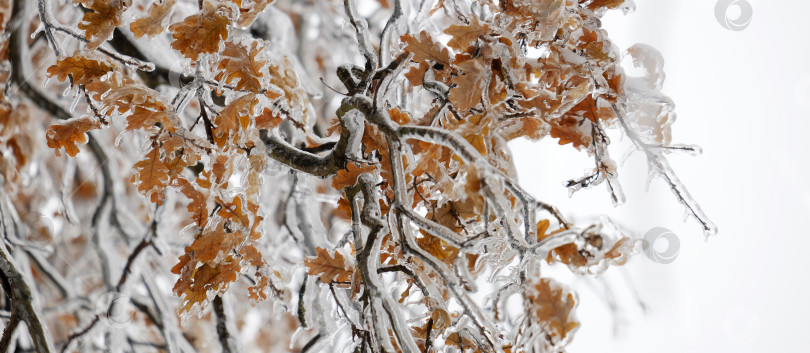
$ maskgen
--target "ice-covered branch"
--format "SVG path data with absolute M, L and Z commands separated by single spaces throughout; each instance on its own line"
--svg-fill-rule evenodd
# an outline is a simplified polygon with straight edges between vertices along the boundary
M 621 124 L 622 128 L 638 149 L 644 152 L 652 172 L 657 174 L 664 178 L 671 190 L 678 200 L 701 225 L 707 237 L 717 233 L 717 227 L 708 217 L 677 176 L 671 167 L 659 148 L 651 147 L 643 141 L 633 129 L 628 125 L 619 108 L 613 103 L 612 108 Z

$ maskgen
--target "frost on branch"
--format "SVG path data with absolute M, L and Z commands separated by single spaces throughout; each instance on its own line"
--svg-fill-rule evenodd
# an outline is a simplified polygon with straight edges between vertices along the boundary
M 626 135 L 709 234 L 715 229 L 666 161 L 665 154 L 677 150 L 697 151 L 696 147 L 673 144 L 674 103 L 662 93 L 663 57 L 651 48 L 639 44 L 624 51 L 611 42 L 599 18 L 608 10 L 632 10 L 630 0 L 448 1 L 424 2 L 357 0 L 303 2 L 260 0 L 149 1 L 85 0 L 70 3 L 41 1 L 0 3 L 0 22 L 9 40 L 2 42 L 0 76 L 8 89 L 0 92 L 0 215 L 7 246 L 19 266 L 3 268 L 4 278 L 25 278 L 44 310 L 37 310 L 25 296 L 10 294 L 9 333 L 0 338 L 0 345 L 66 351 L 129 348 L 133 351 L 191 352 L 214 348 L 226 351 L 330 351 L 336 346 L 359 352 L 562 352 L 583 323 L 576 319 L 577 295 L 572 288 L 549 275 L 547 268 L 560 264 L 578 276 L 598 275 L 636 254 L 640 241 L 605 218 L 590 223 L 574 210 L 561 210 L 527 193 L 518 182 L 508 142 L 518 138 L 550 139 L 592 157 L 592 171 L 565 183 L 570 193 L 603 184 L 616 206 L 624 200 L 609 134 L 612 129 Z M 623 58 L 640 69 L 641 77 L 628 76 L 620 64 Z M 42 321 L 49 330 L 34 329 L 13 331 L 21 322 L 33 326 Z M 122 319 L 117 302 L 131 304 Z

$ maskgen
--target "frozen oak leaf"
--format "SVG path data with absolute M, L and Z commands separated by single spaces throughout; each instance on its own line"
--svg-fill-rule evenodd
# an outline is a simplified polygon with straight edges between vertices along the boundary
M 181 278 L 177 281 L 173 289 L 178 296 L 182 295 L 184 304 L 179 310 L 180 313 L 191 311 L 195 304 L 199 304 L 201 308 L 204 307 L 208 299 L 208 290 L 221 291 L 229 284 L 237 280 L 241 271 L 241 267 L 238 261 L 213 266 L 204 264 L 197 268 L 193 268 L 189 271 L 182 271 L 185 265 L 191 261 L 194 265 L 198 262 L 191 260 L 186 260 L 187 255 L 183 255 L 180 262 L 172 270 L 173 273 L 180 274 Z
M 164 0 L 160 3 L 154 3 L 150 6 L 146 15 L 137 19 L 130 24 L 130 29 L 137 39 L 143 36 L 151 38 L 164 32 L 175 2 L 175 0 Z
M 469 25 L 451 25 L 443 32 L 453 37 L 447 42 L 449 47 L 462 51 L 472 45 L 481 37 L 489 34 L 491 30 L 488 24 L 480 22 L 477 17 L 473 16 Z
M 434 41 L 428 32 L 422 31 L 418 37 L 414 37 L 409 34 L 405 34 L 400 39 L 408 44 L 407 45 L 404 50 L 414 55 L 412 60 L 416 62 L 423 62 L 427 60 L 431 60 L 443 65 L 449 65 L 451 60 L 450 52 L 447 48 L 442 46 L 441 43 Z
M 172 112 L 168 112 L 161 110 L 157 110 L 157 111 L 144 108 L 140 106 L 135 106 L 133 110 L 133 114 L 127 117 L 127 126 L 126 130 L 142 129 L 145 130 L 157 125 L 160 124 L 160 126 L 166 127 L 170 132 L 174 132 L 174 126 L 170 114 L 175 114 Z
M 219 64 L 219 69 L 224 70 L 218 74 L 217 79 L 225 78 L 225 83 L 230 84 L 237 79 L 236 90 L 248 90 L 255 93 L 259 93 L 262 89 L 262 84 L 259 78 L 263 76 L 262 69 L 267 62 L 264 60 L 257 60 L 256 56 L 260 53 L 263 48 L 258 45 L 258 41 L 252 41 L 249 47 L 243 44 L 230 42 L 226 42 L 223 50 L 221 53 L 222 59 Z
M 57 63 L 48 68 L 47 72 L 49 77 L 56 76 L 60 81 L 64 81 L 70 75 L 73 85 L 84 85 L 92 81 L 100 78 L 108 73 L 117 69 L 117 65 L 105 58 L 99 57 L 90 51 L 76 50 L 73 55 L 57 61 Z
M 338 171 L 332 182 L 332 186 L 337 190 L 341 190 L 346 187 L 350 187 L 355 185 L 360 174 L 365 173 L 374 173 L 379 167 L 365 163 L 347 162 L 346 168 Z
M 353 264 L 347 262 L 345 257 L 336 249 L 334 256 L 329 253 L 329 251 L 319 246 L 316 250 L 317 257 L 307 257 L 304 262 L 308 268 L 308 274 L 320 277 L 322 283 L 343 282 L 347 282 L 351 281 L 352 275 L 354 268 Z
M 275 0 L 230 0 L 239 5 L 240 9 L 240 14 L 236 24 L 241 28 L 247 28 L 253 23 L 260 13 L 266 9 Z
M 571 116 L 565 116 L 560 118 L 550 120 L 549 123 L 551 127 L 550 134 L 554 138 L 559 138 L 559 145 L 565 145 L 571 143 L 576 148 L 581 150 L 581 149 L 590 147 L 592 141 L 591 130 L 592 130 L 591 123 L 587 118 L 579 118 Z
M 169 181 L 169 170 L 160 158 L 161 152 L 159 146 L 155 143 L 150 151 L 144 156 L 145 158 L 134 165 L 136 172 L 131 179 L 131 182 L 137 186 L 139 191 L 143 194 L 150 197 L 151 201 L 156 204 L 161 205 L 164 198 L 164 190 Z
M 91 50 L 95 49 L 105 41 L 110 38 L 115 28 L 123 22 L 123 14 L 131 4 L 131 0 L 74 0 L 74 2 L 80 4 L 88 10 L 84 15 L 82 21 L 77 27 L 85 31 L 85 37 L 88 41 L 87 48 Z
M 46 134 L 46 138 L 48 146 L 55 149 L 55 155 L 60 156 L 59 148 L 64 148 L 66 153 L 71 157 L 75 157 L 79 151 L 77 144 L 83 144 L 87 142 L 87 138 L 86 133 L 91 130 L 101 128 L 100 122 L 92 117 L 87 116 L 79 118 L 61 121 L 49 127 Z
M 563 342 L 571 337 L 579 325 L 574 316 L 574 310 L 576 306 L 576 301 L 574 295 L 560 284 L 551 279 L 545 278 L 541 278 L 535 284 L 531 286 L 527 297 L 530 304 L 531 312 L 550 336 L 553 343 Z
M 244 238 L 240 232 L 231 233 L 225 230 L 224 226 L 225 222 L 219 222 L 216 227 L 211 227 L 197 237 L 187 249 L 187 252 L 192 253 L 197 261 L 213 265 L 222 262 L 224 256 L 239 245 Z
M 192 219 L 199 228 L 204 228 L 208 221 L 207 198 L 203 192 L 197 190 L 189 181 L 184 178 L 178 178 L 175 182 L 182 192 L 190 201 L 186 208 L 192 216 Z
M 200 54 L 205 53 L 214 53 L 219 51 L 220 43 L 228 37 L 228 27 L 235 16 L 235 10 L 230 6 L 223 4 L 216 5 L 207 1 L 203 7 L 202 13 L 189 16 L 179 23 L 172 24 L 169 28 L 173 35 L 174 40 L 170 46 L 179 51 L 186 57 L 192 60 L 197 60 Z
M 484 78 L 487 74 L 486 67 L 478 60 L 469 60 L 456 65 L 464 72 L 464 74 L 453 78 L 452 81 L 456 86 L 450 89 L 449 98 L 453 105 L 461 111 L 467 111 L 476 105 L 481 101 L 483 89 L 486 82 Z

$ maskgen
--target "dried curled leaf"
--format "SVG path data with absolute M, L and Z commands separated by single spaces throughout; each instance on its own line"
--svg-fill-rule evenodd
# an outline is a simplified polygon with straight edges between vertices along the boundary
M 130 24 L 130 29 L 136 38 L 144 36 L 151 38 L 165 32 L 175 1 L 176 0 L 164 0 L 160 3 L 154 3 L 150 6 L 146 15 L 137 19 Z
M 66 153 L 71 157 L 75 157 L 79 151 L 77 144 L 83 144 L 87 142 L 87 132 L 101 127 L 100 122 L 92 117 L 87 116 L 79 118 L 61 121 L 49 127 L 46 133 L 47 146 L 55 149 L 55 155 L 60 156 L 59 148 L 64 148 Z
M 84 14 L 82 22 L 77 27 L 85 31 L 85 37 L 88 41 L 87 49 L 95 49 L 112 36 L 113 32 L 117 26 L 121 25 L 123 21 L 123 14 L 131 4 L 131 0 L 74 0 L 75 3 L 79 3 L 89 11 Z
M 343 282 L 350 282 L 355 268 L 352 263 L 348 262 L 341 252 L 336 250 L 333 257 L 325 248 L 317 247 L 316 252 L 317 256 L 313 257 L 307 257 L 304 262 L 308 268 L 308 274 L 320 277 L 322 283 Z
M 168 28 L 173 34 L 174 40 L 170 46 L 179 51 L 186 57 L 192 60 L 197 60 L 200 54 L 207 53 L 215 53 L 219 51 L 220 43 L 228 37 L 228 28 L 232 20 L 235 16 L 234 9 L 230 6 L 223 4 L 216 6 L 210 2 L 205 2 L 202 13 L 190 16 L 184 19 L 183 22 L 173 24 Z

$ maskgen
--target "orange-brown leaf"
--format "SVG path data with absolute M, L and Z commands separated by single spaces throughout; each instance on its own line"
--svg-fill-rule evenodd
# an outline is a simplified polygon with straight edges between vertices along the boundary
M 322 283 L 343 282 L 350 282 L 354 266 L 346 262 L 345 258 L 339 251 L 335 251 L 334 256 L 330 254 L 328 250 L 320 247 L 316 247 L 316 257 L 307 257 L 304 262 L 308 268 L 308 274 L 320 277 Z
M 426 60 L 430 60 L 445 65 L 449 65 L 451 59 L 450 54 L 447 48 L 442 46 L 441 43 L 434 41 L 430 34 L 423 30 L 418 37 L 414 37 L 409 34 L 405 34 L 400 39 L 408 44 L 405 48 L 405 52 L 413 53 L 414 55 L 412 60 L 416 62 L 422 62 Z
M 136 38 L 144 36 L 151 38 L 164 32 L 167 26 L 175 0 L 163 0 L 162 3 L 154 3 L 150 6 L 146 15 L 133 21 L 130 25 L 130 29 Z
M 215 142 L 220 146 L 224 145 L 228 137 L 233 136 L 240 130 L 246 129 L 249 125 L 251 117 L 254 115 L 254 109 L 259 100 L 255 98 L 253 94 L 246 94 L 229 103 L 220 113 L 215 121 L 216 126 L 213 131 Z
M 161 111 L 155 111 L 144 108 L 140 106 L 134 106 L 133 114 L 127 117 L 127 125 L 126 130 L 142 129 L 145 130 L 149 129 L 158 124 L 166 128 L 171 132 L 175 132 L 174 125 L 170 117 L 171 112 Z
M 549 123 L 551 127 L 550 133 L 552 137 L 559 138 L 559 144 L 563 145 L 571 143 L 578 149 L 589 147 L 592 141 L 590 123 L 588 119 L 565 116 L 558 119 L 552 119 Z
M 264 108 L 261 114 L 257 115 L 255 119 L 255 125 L 257 129 L 271 129 L 279 125 L 284 120 L 279 113 L 274 112 L 268 108 Z
M 579 325 L 575 318 L 573 313 L 576 303 L 573 295 L 560 284 L 550 279 L 542 278 L 533 286 L 532 285 L 528 298 L 531 304 L 532 311 L 541 324 L 551 336 L 560 341 L 573 334 Z
M 61 121 L 49 127 L 46 133 L 46 138 L 48 146 L 55 149 L 56 156 L 60 156 L 59 148 L 64 148 L 66 153 L 71 157 L 75 157 L 79 151 L 77 144 L 83 144 L 87 142 L 87 138 L 86 133 L 91 130 L 101 128 L 100 121 L 88 116 L 84 117 Z
M 189 181 L 184 178 L 178 178 L 176 181 L 181 191 L 190 201 L 187 208 L 198 227 L 204 228 L 208 221 L 207 198 L 204 194 L 196 189 Z
M 377 170 L 377 166 L 364 163 L 359 164 L 354 162 L 348 162 L 345 169 L 339 170 L 332 181 L 332 186 L 337 190 L 341 190 L 346 187 L 354 186 L 357 182 L 358 176 L 363 173 L 373 173 Z
M 262 49 L 259 45 L 257 41 L 253 41 L 249 48 L 242 44 L 230 42 L 225 42 L 225 47 L 221 53 L 222 59 L 219 64 L 219 69 L 223 70 L 218 77 L 224 77 L 225 83 L 230 84 L 237 79 L 236 90 L 248 90 L 258 94 L 262 89 L 262 84 L 259 78 L 263 76 L 262 69 L 267 60 L 257 60 L 256 56 L 259 54 Z
M 231 220 L 231 221 L 244 227 L 248 227 L 250 222 L 248 216 L 243 212 L 244 206 L 243 208 L 242 198 L 237 195 L 233 199 L 230 203 L 228 203 L 218 197 L 216 199 L 217 203 L 221 206 L 217 213 L 220 217 Z
M 460 51 L 464 50 L 475 43 L 479 38 L 488 34 L 492 31 L 487 23 L 481 23 L 475 15 L 469 25 L 451 25 L 443 32 L 453 37 L 448 42 L 449 46 Z
M 410 123 L 411 119 L 407 112 L 401 111 L 399 108 L 395 107 L 387 110 L 391 119 L 395 122 L 400 125 L 404 125 Z
M 224 228 L 224 222 L 219 222 L 218 226 L 210 228 L 198 236 L 188 248 L 194 255 L 196 261 L 212 265 L 219 262 L 223 259 L 218 259 L 220 254 L 227 255 L 244 239 L 240 232 L 232 233 L 227 232 Z
M 61 81 L 65 81 L 68 76 L 71 77 L 73 85 L 84 85 L 105 75 L 109 72 L 117 69 L 117 65 L 106 59 L 99 57 L 88 51 L 84 51 L 76 50 L 73 55 L 57 61 L 57 63 L 47 69 L 48 77 L 56 76 Z
M 85 37 L 88 41 L 87 48 L 91 50 L 95 49 L 105 41 L 110 38 L 115 28 L 123 22 L 123 15 L 126 10 L 131 4 L 131 0 L 74 0 L 74 2 L 82 4 L 89 11 L 84 14 L 82 21 L 77 27 L 85 31 Z
M 201 306 L 208 300 L 208 290 L 220 291 L 228 284 L 237 280 L 241 269 L 241 267 L 237 261 L 223 265 L 212 266 L 205 264 L 191 271 L 192 275 L 188 278 L 184 277 L 179 278 L 174 288 L 175 294 L 183 296 L 184 305 L 180 308 L 180 312 L 189 312 L 197 303 Z
M 134 167 L 136 171 L 131 180 L 132 183 L 137 185 L 140 192 L 145 195 L 150 197 L 152 202 L 161 205 L 164 198 L 164 190 L 169 181 L 168 169 L 160 158 L 160 148 L 155 143 L 151 150 L 146 154 L 144 159 L 136 163 Z
M 219 51 L 220 43 L 228 37 L 228 28 L 234 16 L 230 7 L 223 5 L 217 7 L 209 2 L 205 3 L 202 13 L 186 17 L 183 22 L 173 24 L 168 28 L 173 34 L 174 40 L 170 46 L 179 51 L 186 57 L 192 60 L 197 60 L 200 54 L 205 53 L 214 53 Z

